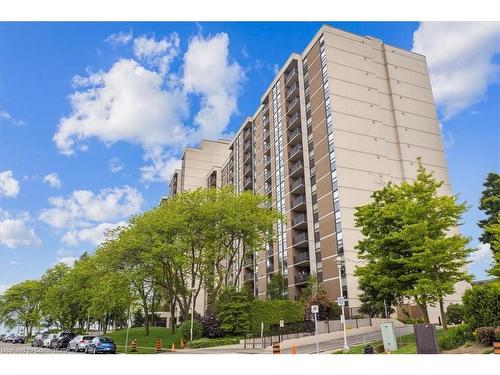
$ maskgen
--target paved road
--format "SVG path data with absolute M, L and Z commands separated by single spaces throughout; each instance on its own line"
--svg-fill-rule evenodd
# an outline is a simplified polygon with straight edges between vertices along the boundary
M 0 342 L 0 354 L 33 354 L 37 353 L 44 354 L 63 354 L 69 352 L 63 351 L 59 351 L 52 349 L 45 348 L 31 347 L 31 344 L 15 344 Z

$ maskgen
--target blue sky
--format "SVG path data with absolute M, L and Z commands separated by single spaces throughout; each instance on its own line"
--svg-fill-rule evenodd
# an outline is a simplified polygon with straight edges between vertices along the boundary
M 204 137 L 227 137 L 239 127 L 246 116 L 253 114 L 276 71 L 292 52 L 302 52 L 322 24 L 315 23 L 0 23 L 0 288 L 30 278 L 38 278 L 49 267 L 59 261 L 70 262 L 86 250 L 93 250 L 102 237 L 104 229 L 123 222 L 131 215 L 153 207 L 167 191 L 166 178 L 177 164 L 180 150 L 187 144 L 194 144 Z M 392 45 L 426 54 L 431 72 L 434 93 L 438 106 L 453 191 L 471 206 L 463 221 L 462 233 L 472 237 L 474 246 L 478 246 L 479 229 L 476 224 L 482 215 L 477 207 L 484 179 L 489 171 L 499 171 L 500 163 L 499 24 L 332 22 L 333 26 L 359 34 L 377 37 Z M 469 268 L 480 280 L 491 259 L 489 250 L 483 246 Z

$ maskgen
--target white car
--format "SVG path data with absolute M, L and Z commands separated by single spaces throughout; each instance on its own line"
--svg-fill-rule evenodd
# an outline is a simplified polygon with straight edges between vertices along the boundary
M 77 335 L 75 338 L 70 341 L 69 342 L 67 348 L 68 351 L 85 351 L 86 348 L 89 342 L 93 340 L 95 336 L 85 335 Z
M 43 347 L 49 348 L 52 340 L 54 338 L 58 335 L 53 333 L 51 334 L 49 334 L 43 341 Z

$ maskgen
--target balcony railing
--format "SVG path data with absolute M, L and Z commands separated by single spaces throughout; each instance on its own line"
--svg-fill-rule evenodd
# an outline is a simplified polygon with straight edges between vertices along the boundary
M 286 97 L 287 99 L 293 94 L 297 91 L 298 91 L 298 83 L 296 82 L 294 82 L 292 86 L 286 91 Z
M 250 177 L 246 178 L 244 180 L 244 187 L 248 187 L 247 186 L 251 185 L 252 182 L 252 178 Z
M 252 132 L 252 130 L 250 129 L 245 131 L 244 130 L 243 136 L 244 141 Z
M 300 113 L 298 112 L 292 116 L 288 118 L 288 128 L 292 128 L 294 126 L 299 123 L 300 117 Z
M 245 141 L 244 144 L 243 151 L 245 152 L 251 147 L 252 143 L 250 140 L 249 141 Z
M 289 133 L 288 138 L 288 140 L 290 144 L 294 144 L 301 140 L 301 127 L 297 128 L 293 131 Z
M 295 276 L 295 283 L 296 285 L 305 284 L 307 283 L 309 277 L 309 273 L 304 271 Z
M 285 84 L 289 84 L 287 83 L 291 82 L 291 80 L 297 73 L 297 69 L 294 68 L 294 69 L 285 76 Z
M 269 185 L 265 185 L 264 190 L 265 194 L 270 194 L 272 191 L 272 187 Z
M 245 258 L 243 261 L 243 267 L 248 268 L 253 268 L 254 265 L 253 258 L 249 257 L 250 258 Z
M 296 265 L 302 263 L 310 261 L 309 252 L 305 251 L 307 252 L 300 253 L 299 255 L 294 256 L 294 264 Z
M 297 208 L 305 206 L 306 202 L 306 200 L 305 195 L 301 195 L 299 196 L 293 200 L 291 205 L 292 207 L 292 209 L 297 209 Z
M 293 237 L 293 245 L 296 246 L 300 246 L 306 244 L 307 246 L 308 236 L 306 232 L 303 232 Z
M 291 111 L 293 109 L 298 108 L 299 98 L 297 97 L 295 97 L 292 101 L 291 100 L 287 106 L 287 113 Z
M 266 167 L 269 163 L 270 165 L 271 160 L 270 157 L 266 157 L 265 155 L 264 160 L 264 167 Z
M 248 281 L 252 281 L 254 280 L 254 276 L 253 272 L 251 273 L 246 273 L 243 278 L 245 282 Z
M 294 164 L 292 166 L 290 169 L 290 176 L 293 177 L 297 177 L 303 169 L 304 165 L 303 161 L 301 159 Z
M 265 169 L 264 172 L 264 180 L 267 181 L 271 176 L 271 172 L 269 170 Z
M 252 166 L 247 164 L 243 169 L 243 175 L 246 176 L 250 174 L 251 174 L 252 170 L 253 170 Z
M 248 154 L 244 154 L 244 163 L 246 163 L 251 160 L 252 156 L 252 154 L 250 153 L 246 153 Z
M 300 144 L 298 144 L 290 149 L 289 155 L 289 159 L 292 159 L 300 153 L 301 153 L 302 149 L 302 145 Z
M 268 143 L 264 143 L 263 149 L 265 154 L 266 153 L 270 150 L 270 144 Z
M 269 105 L 267 104 L 265 105 L 264 105 L 262 109 L 262 113 L 267 113 L 269 110 Z
M 274 272 L 274 265 L 267 265 L 266 268 L 266 273 L 269 273 L 267 274 Z
M 306 221 L 307 219 L 306 214 L 302 213 L 295 216 L 292 221 L 292 227 L 294 227 L 300 224 L 306 223 L 308 221 Z
M 266 130 L 263 131 L 263 135 L 264 139 L 270 138 L 269 137 L 270 135 L 270 131 L 266 129 Z
M 304 178 L 301 177 L 292 182 L 291 187 L 291 193 L 297 193 L 298 190 L 304 190 L 305 186 L 305 182 Z

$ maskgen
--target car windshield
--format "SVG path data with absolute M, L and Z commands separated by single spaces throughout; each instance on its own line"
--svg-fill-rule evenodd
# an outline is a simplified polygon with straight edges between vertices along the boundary
M 113 343 L 113 342 L 112 338 L 108 337 L 101 337 L 100 340 L 101 342 L 106 343 Z

